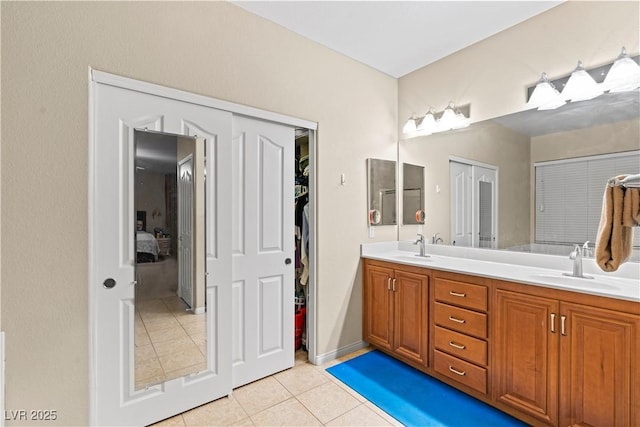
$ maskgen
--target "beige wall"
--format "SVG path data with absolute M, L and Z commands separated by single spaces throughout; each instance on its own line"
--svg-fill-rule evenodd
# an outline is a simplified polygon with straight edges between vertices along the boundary
M 366 217 L 366 157 L 396 159 L 397 80 L 311 42 L 225 2 L 2 2 L 2 255 L 2 326 L 6 333 L 6 409 L 57 409 L 59 425 L 87 425 L 89 404 L 88 341 L 87 179 L 88 67 L 318 122 L 318 352 L 322 354 L 361 341 L 361 298 L 359 244 L 368 240 Z M 376 240 L 394 239 L 398 230 L 394 227 L 378 227 Z M 340 174 L 346 175 L 346 185 L 340 185 Z

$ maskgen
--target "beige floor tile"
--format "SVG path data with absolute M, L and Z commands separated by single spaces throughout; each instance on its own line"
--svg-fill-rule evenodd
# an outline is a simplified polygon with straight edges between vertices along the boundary
M 150 338 L 148 334 L 144 328 L 140 330 L 136 329 L 135 332 L 134 339 L 135 345 L 136 347 L 145 346 L 151 344 L 151 342 Z
M 247 419 L 240 420 L 239 422 L 230 424 L 229 426 L 232 427 L 251 427 L 255 426 L 255 425 L 250 418 L 245 418 Z
M 292 396 L 279 382 L 272 377 L 268 377 L 263 379 L 241 387 L 233 391 L 233 395 L 242 406 L 248 415 L 252 416 L 272 406 L 291 398 Z
M 194 342 L 188 336 L 184 336 L 173 340 L 154 342 L 153 346 L 158 356 L 163 356 L 169 354 L 178 352 L 182 349 L 188 346 L 193 346 Z
M 182 414 L 184 421 L 187 426 L 214 426 L 233 425 L 238 422 L 247 418 L 248 416 L 236 399 L 224 397 L 222 398 L 189 411 Z
M 187 337 L 187 333 L 185 331 L 182 327 L 175 327 L 175 328 L 153 331 L 149 332 L 149 336 L 151 340 L 152 344 L 167 341 L 175 341 Z
M 167 380 L 166 375 L 165 377 L 164 373 L 148 378 L 135 378 L 135 390 L 139 390 L 144 389 L 151 386 L 163 383 Z
M 359 401 L 333 382 L 328 382 L 301 394 L 297 396 L 298 400 L 303 403 L 310 412 L 323 423 L 325 423 L 338 417 L 353 409 L 361 404 Z
M 136 379 L 146 379 L 159 376 L 164 374 L 158 358 L 154 357 L 152 358 L 137 360 L 135 364 L 135 375 Z
M 208 370 L 206 361 L 205 363 L 195 364 L 197 365 L 187 366 L 182 368 L 175 371 L 171 371 L 166 373 L 167 380 L 170 380 L 186 376 L 190 374 L 194 374 Z
M 325 373 L 329 376 L 330 376 L 332 382 L 339 386 L 342 389 L 348 393 L 360 402 L 363 403 L 367 401 L 367 399 L 351 388 L 329 373 L 325 371 Z
M 256 426 L 317 426 L 321 425 L 320 421 L 315 417 L 295 398 L 291 398 L 267 409 L 251 417 L 252 420 Z
M 143 346 L 139 346 L 135 348 L 134 352 L 136 364 L 143 361 L 150 359 L 155 358 L 157 359 L 157 355 L 155 350 L 153 346 L 151 344 Z
M 169 315 L 161 317 L 154 318 L 149 320 L 144 320 L 144 325 L 148 333 L 153 331 L 173 328 L 180 327 L 180 323 L 170 314 Z
M 160 362 L 165 373 L 178 370 L 187 367 L 199 364 L 205 363 L 206 361 L 204 357 L 195 344 L 191 344 L 190 346 L 182 348 L 177 352 L 171 353 L 165 355 L 159 356 Z
M 176 316 L 177 320 L 182 324 L 205 323 L 206 323 L 206 314 L 198 314 L 198 315 L 188 312 L 187 311 L 186 315 L 180 315 Z
M 389 426 L 392 425 L 371 409 L 365 405 L 361 405 L 325 424 L 328 426 Z
M 400 422 L 372 403 L 371 402 L 367 402 L 363 404 L 386 421 L 391 425 L 398 427 L 402 427 L 404 425 L 400 423 Z
M 169 418 L 154 424 L 149 427 L 179 427 L 186 426 L 186 425 L 182 416 L 183 415 L 178 415 L 171 418 Z
M 322 384 L 330 380 L 327 377 L 323 375 L 310 364 L 299 364 L 301 365 L 296 365 L 292 368 L 274 375 L 275 379 L 279 381 L 287 390 L 295 396 Z
M 206 323 L 204 322 L 193 322 L 191 323 L 183 324 L 182 326 L 187 333 L 187 334 L 191 335 L 195 335 L 205 333 L 206 335 Z

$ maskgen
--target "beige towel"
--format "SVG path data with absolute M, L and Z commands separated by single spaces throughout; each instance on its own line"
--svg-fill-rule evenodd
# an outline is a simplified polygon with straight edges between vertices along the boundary
M 623 207 L 622 222 L 623 226 L 627 227 L 631 227 L 640 225 L 640 188 L 627 188 L 624 192 Z
M 616 271 L 620 265 L 628 259 L 632 250 L 633 228 L 623 226 L 622 218 L 623 216 L 623 205 L 625 193 L 624 189 L 620 186 L 616 186 L 612 187 L 607 184 L 603 198 L 601 217 L 596 242 L 596 262 L 603 271 L 609 272 Z

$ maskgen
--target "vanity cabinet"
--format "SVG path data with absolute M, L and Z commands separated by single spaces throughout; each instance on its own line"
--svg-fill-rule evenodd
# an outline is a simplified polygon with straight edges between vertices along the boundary
M 494 399 L 545 424 L 554 425 L 627 426 L 639 424 L 640 376 L 638 356 L 640 352 L 640 317 L 636 303 L 616 302 L 622 310 L 598 308 L 611 299 L 576 294 L 573 298 L 566 292 L 560 299 L 550 291 L 543 290 L 535 295 L 524 291 L 527 286 L 497 281 L 495 293 L 495 318 Z
M 451 273 L 433 272 L 434 299 L 433 306 L 433 317 L 434 321 L 433 332 L 434 339 L 433 368 L 435 372 L 483 394 L 488 392 L 488 311 L 488 289 L 482 278 Z
M 364 264 L 363 321 L 363 331 L 364 339 L 374 346 L 387 351 L 412 364 L 424 367 L 428 366 L 428 312 L 429 276 L 418 268 L 370 260 L 365 260 Z

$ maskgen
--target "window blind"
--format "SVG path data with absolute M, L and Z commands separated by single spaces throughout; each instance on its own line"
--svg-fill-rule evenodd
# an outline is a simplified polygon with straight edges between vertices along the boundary
M 552 244 L 581 244 L 587 241 L 595 243 L 601 214 L 603 194 L 609 178 L 619 175 L 640 173 L 640 151 L 628 152 L 536 163 L 535 168 L 535 243 Z M 640 247 L 640 229 L 635 228 L 634 233 L 634 247 Z

